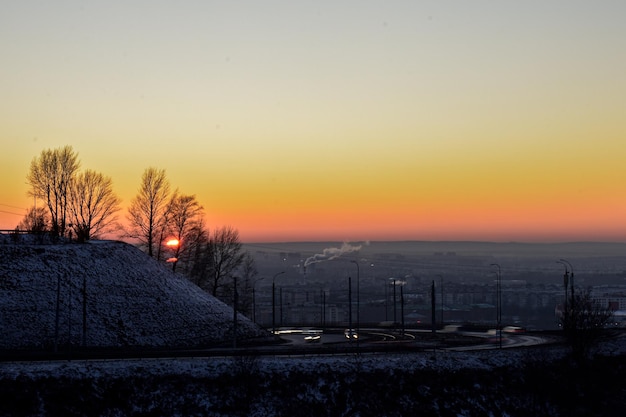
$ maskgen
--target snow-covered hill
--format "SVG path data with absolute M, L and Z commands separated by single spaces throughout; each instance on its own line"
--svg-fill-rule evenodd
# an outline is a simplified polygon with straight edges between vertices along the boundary
M 111 241 L 94 241 L 84 244 L 14 244 L 10 236 L 0 234 L 0 348 L 37 348 L 67 345 L 101 347 L 172 347 L 207 346 L 233 339 L 233 312 L 231 308 L 127 243 Z M 239 340 L 268 336 L 245 316 L 239 315 L 237 330 Z

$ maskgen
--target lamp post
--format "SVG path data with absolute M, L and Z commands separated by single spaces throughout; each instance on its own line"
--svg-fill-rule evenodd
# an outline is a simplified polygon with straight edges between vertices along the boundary
M 263 277 L 259 279 L 254 281 L 253 280 L 252 293 L 253 315 L 253 321 L 256 325 L 256 298 L 255 294 L 256 290 L 255 289 L 256 283 L 264 279 Z
M 283 321 L 284 317 L 283 312 L 283 291 L 282 287 L 279 287 L 279 296 L 280 302 L 279 306 L 280 308 L 279 313 L 280 311 L 280 327 L 284 326 L 283 325 Z
M 406 285 L 406 281 L 402 281 L 400 288 L 400 292 L 401 312 L 401 335 L 403 339 L 405 335 L 405 314 L 404 305 L 405 307 L 403 290 L 405 283 Z
M 357 335 L 359 335 L 360 325 L 360 290 L 359 286 L 360 278 L 360 271 L 358 262 L 354 260 L 350 262 L 355 264 L 357 268 L 357 278 L 356 289 L 357 293 L 356 295 L 357 299 L 356 304 L 357 305 L 356 312 L 356 318 L 357 322 L 356 327 Z
M 571 300 L 572 306 L 574 303 L 574 271 L 573 267 L 571 263 L 564 259 L 560 259 L 560 262 L 568 265 L 570 269 L 571 272 L 570 277 L 570 288 Z
M 320 315 L 320 325 L 321 329 L 325 329 L 326 308 L 326 294 L 324 288 L 320 288 L 320 302 L 321 306 Z
M 285 273 L 285 271 L 281 271 L 273 276 L 272 283 L 272 332 L 274 335 L 276 331 L 276 327 L 275 318 L 276 313 L 275 286 L 275 281 L 278 276 Z
M 435 334 L 436 330 L 436 306 L 435 285 L 435 280 L 432 280 L 431 287 L 431 321 L 432 333 Z
M 441 275 L 437 275 L 440 279 L 440 285 L 441 289 L 440 290 L 441 296 L 440 313 L 441 317 L 440 318 L 442 329 L 444 325 L 444 299 L 443 280 L 443 276 Z
M 352 342 L 353 337 L 352 316 L 352 291 L 351 276 L 348 276 L 348 312 L 349 314 L 348 335 L 350 343 Z
M 83 328 L 82 335 L 82 346 L 84 347 L 86 346 L 87 330 L 87 289 L 86 276 L 83 276 L 83 280 L 82 291 L 81 290 L 83 304 L 82 309 Z
M 556 262 L 564 266 L 565 270 L 563 278 L 564 288 L 564 315 L 567 311 L 567 299 L 568 293 L 569 277 L 569 273 L 567 264 L 562 260 Z M 572 293 L 573 295 L 573 290 Z
M 237 277 L 233 275 L 233 283 L 234 287 L 233 296 L 233 349 L 236 349 L 237 345 L 237 324 L 238 326 L 237 319 L 238 298 L 237 283 Z
M 60 307 L 60 297 L 61 277 L 60 273 L 57 273 L 56 303 L 55 323 L 54 340 L 54 353 L 57 353 L 58 349 L 59 333 Z M 67 273 L 65 273 L 64 276 L 67 277 Z
M 391 282 L 393 286 L 393 316 L 394 328 L 395 328 L 397 321 L 396 302 L 396 279 L 394 278 L 390 278 Z
M 496 328 L 496 332 L 498 336 L 499 348 L 502 348 L 501 320 L 501 312 L 502 308 L 501 301 L 501 269 L 500 265 L 496 263 L 492 263 L 491 266 L 495 266 L 499 270 L 497 271 L 496 292 L 496 317 L 497 321 Z
M 384 299 L 385 317 L 385 322 L 389 321 L 388 320 L 388 288 L 389 284 L 386 279 L 384 283 L 384 293 L 385 301 Z

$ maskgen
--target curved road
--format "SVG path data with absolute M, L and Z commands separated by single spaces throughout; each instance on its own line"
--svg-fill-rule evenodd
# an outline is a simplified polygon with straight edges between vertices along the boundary
M 359 342 L 352 341 L 353 345 L 367 346 L 371 348 L 374 344 L 384 350 L 383 345 L 390 343 L 401 343 L 412 347 L 433 348 L 454 351 L 493 349 L 499 348 L 499 342 L 496 336 L 487 332 L 457 332 L 459 335 L 477 339 L 484 339 L 483 343 L 470 343 L 466 345 L 449 347 L 439 346 L 439 341 L 420 342 L 419 333 L 431 333 L 431 330 L 414 330 L 406 331 L 403 339 L 399 339 L 399 334 L 381 329 L 368 328 L 370 329 L 362 329 Z M 289 342 L 289 345 L 301 347 L 305 345 L 315 345 L 342 344 L 349 346 L 350 342 L 338 328 L 328 332 L 324 332 L 319 341 L 311 342 L 305 340 L 306 333 L 299 329 L 294 329 L 280 334 L 281 338 Z M 502 335 L 502 348 L 509 348 L 539 345 L 554 342 L 556 338 L 525 333 L 508 333 Z M 447 333 L 438 331 L 438 335 Z

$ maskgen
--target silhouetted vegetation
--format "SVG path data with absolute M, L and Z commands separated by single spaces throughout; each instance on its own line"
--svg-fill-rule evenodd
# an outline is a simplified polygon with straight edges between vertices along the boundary
M 129 222 L 129 226 L 126 232 L 127 237 L 137 239 L 149 256 L 154 257 L 162 246 L 167 225 L 166 216 L 170 185 L 167 179 L 165 170 L 150 167 L 144 171 L 138 193 L 132 201 L 128 210 L 127 218 Z
M 111 230 L 115 226 L 115 213 L 120 210 L 120 200 L 114 192 L 111 179 L 100 173 L 90 170 L 79 172 L 80 160 L 70 145 L 62 148 L 44 150 L 40 155 L 32 160 L 27 177 L 27 181 L 31 188 L 28 194 L 43 201 L 47 208 L 32 207 L 18 226 L 22 230 L 34 233 L 50 232 L 52 235 L 72 238 L 72 233 L 80 241 L 85 241 Z
M 612 317 L 612 313 L 610 309 L 601 305 L 594 301 L 589 290 L 573 292 L 570 299 L 566 301 L 565 307 L 560 318 L 560 322 L 567 342 L 571 347 L 574 358 L 579 361 L 587 358 L 591 348 L 598 343 L 606 332 L 605 327 Z
M 205 227 L 203 208 L 194 195 L 181 194 L 178 190 L 170 194 L 170 185 L 164 169 L 148 168 L 144 172 L 138 194 L 132 201 L 127 216 L 130 223 L 126 236 L 136 239 L 149 255 L 159 260 L 168 260 L 173 262 L 173 268 L 209 293 L 227 303 L 232 304 L 234 275 L 239 274 L 243 279 L 239 281 L 238 287 L 247 295 L 251 287 L 251 280 L 256 274 L 253 260 L 251 256 L 245 265 L 246 253 L 240 240 L 238 230 L 230 226 L 217 227 L 211 230 Z M 167 243 L 170 239 L 175 240 L 175 244 L 168 248 Z M 244 297 L 247 307 L 249 307 L 248 298 Z M 243 271 L 238 270 L 244 265 Z

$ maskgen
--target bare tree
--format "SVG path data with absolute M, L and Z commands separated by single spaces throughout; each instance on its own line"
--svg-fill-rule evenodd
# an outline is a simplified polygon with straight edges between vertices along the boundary
M 566 306 L 560 318 L 560 323 L 563 329 L 566 340 L 572 349 L 572 353 L 575 359 L 580 360 L 584 359 L 588 356 L 590 349 L 600 341 L 605 330 L 605 326 L 611 319 L 612 315 L 612 311 L 607 307 L 602 306 L 591 297 L 591 292 L 587 290 L 577 292 L 572 296 L 571 300 Z
M 232 278 L 236 271 L 241 266 L 244 259 L 244 253 L 242 250 L 242 245 L 239 240 L 239 234 L 237 230 L 229 226 L 215 229 L 209 236 L 208 241 L 198 250 L 194 260 L 195 264 L 190 273 L 191 280 L 195 282 L 214 296 L 218 297 L 229 303 L 229 295 L 232 290 Z
M 138 193 L 131 202 L 127 217 L 129 221 L 129 228 L 127 232 L 127 236 L 136 239 L 147 248 L 148 255 L 153 257 L 155 246 L 159 247 L 163 236 L 158 236 L 159 230 L 163 235 L 167 222 L 166 214 L 170 189 L 170 185 L 167 179 L 165 170 L 150 167 L 143 172 L 141 184 Z
M 51 219 L 51 231 L 56 235 L 63 236 L 66 232 L 68 209 L 68 200 L 71 183 L 80 165 L 77 154 L 73 150 L 71 146 L 66 146 L 62 148 L 44 150 L 39 157 L 34 158 L 31 163 L 29 172 L 27 176 L 27 181 L 31 188 L 29 195 L 45 200 L 48 207 Z
M 103 233 L 109 231 L 117 219 L 115 213 L 120 210 L 121 199 L 114 193 L 111 179 L 101 174 L 91 170 L 86 170 L 76 176 L 70 189 L 70 209 L 73 228 L 79 241 L 86 241 L 93 237 L 97 237 Z
M 17 229 L 28 231 L 34 233 L 40 233 L 49 230 L 49 217 L 47 208 L 43 207 L 32 207 L 25 216 L 19 224 Z
M 205 229 L 203 219 L 199 223 L 190 228 L 186 234 L 185 238 L 184 250 L 180 252 L 180 256 L 178 262 L 180 265 L 179 271 L 187 276 L 191 281 L 199 285 L 202 280 L 197 273 L 194 276 L 194 272 L 203 269 L 199 266 L 203 263 L 199 261 L 202 257 L 206 245 L 209 237 L 208 231 Z
M 181 264 L 184 273 L 187 268 L 188 263 L 188 258 L 195 248 L 202 240 L 204 234 L 203 225 L 203 208 L 196 199 L 195 195 L 185 195 L 179 194 L 177 190 L 170 200 L 166 213 L 167 230 L 164 234 L 172 233 L 172 237 L 177 239 L 179 243 L 176 247 L 173 257 L 178 259 L 177 263 Z
M 187 275 L 188 279 L 203 289 L 208 290 L 209 274 L 210 274 L 209 265 L 211 264 L 208 247 L 209 237 L 210 233 L 203 227 L 198 228 L 194 236 L 195 242 L 188 254 L 187 259 L 188 263 L 184 273 Z
M 254 319 L 254 302 L 256 277 L 258 273 L 254 259 L 248 252 L 245 251 L 239 275 L 241 278 L 238 282 L 238 291 L 240 295 L 238 305 L 239 311 L 248 316 L 249 318 Z

